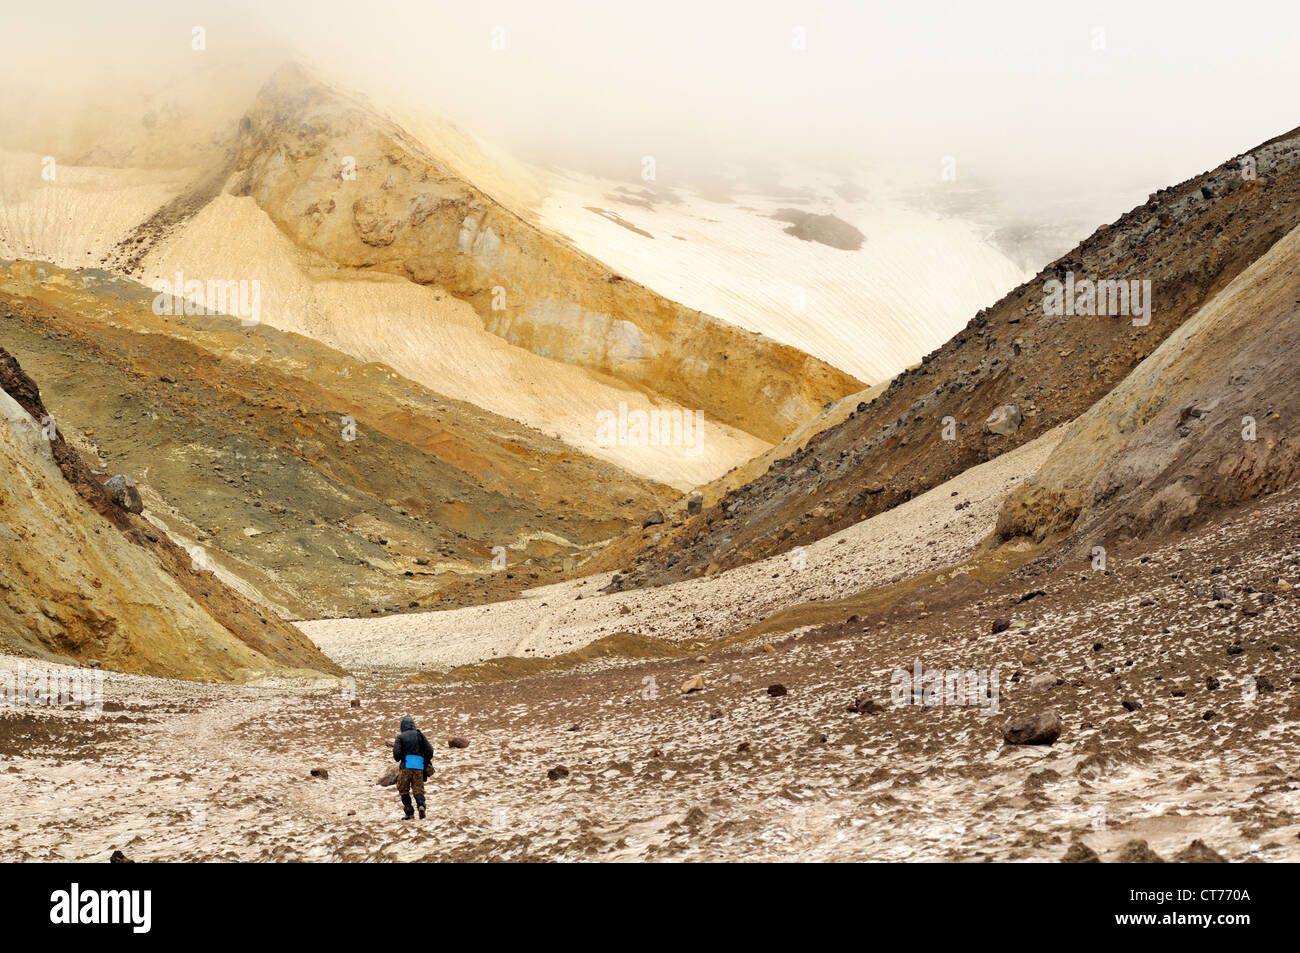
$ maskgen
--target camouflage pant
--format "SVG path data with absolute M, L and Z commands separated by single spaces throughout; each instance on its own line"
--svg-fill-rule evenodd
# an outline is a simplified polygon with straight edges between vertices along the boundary
M 425 790 L 424 773 L 422 769 L 415 769 L 401 768 L 398 772 L 397 787 L 398 793 L 404 797 L 413 793 L 422 800 Z
M 424 770 L 401 768 L 398 772 L 397 787 L 407 818 L 415 814 L 411 802 L 411 795 L 413 792 L 416 805 L 423 811 L 425 804 L 425 789 Z

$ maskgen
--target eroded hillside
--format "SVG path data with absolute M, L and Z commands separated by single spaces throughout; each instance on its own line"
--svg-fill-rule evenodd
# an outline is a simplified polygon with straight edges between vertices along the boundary
M 1298 474 L 1300 391 L 1296 386 L 1295 356 L 1300 350 L 1300 231 L 1293 230 L 1179 328 L 1113 390 L 1075 421 L 1048 461 L 1003 505 L 997 533 L 1004 538 L 1026 534 L 1036 540 L 1073 530 L 1080 548 L 1191 527 L 1214 512 L 1290 486 Z
M 45 381 L 47 404 L 63 429 L 103 471 L 130 474 L 141 487 L 150 517 L 188 548 L 201 547 L 209 564 L 256 598 L 293 617 L 386 612 L 444 604 L 444 590 L 462 581 L 458 602 L 472 601 L 491 584 L 509 589 L 548 578 L 570 561 L 674 498 L 676 492 L 584 455 L 544 434 L 434 393 L 378 364 L 362 363 L 313 341 L 263 325 L 247 328 L 228 316 L 154 315 L 148 290 L 100 272 L 71 272 L 19 262 L 0 271 L 0 339 Z
M 343 671 L 292 626 L 225 586 L 213 574 L 195 568 L 191 557 L 143 519 L 114 504 L 104 486 L 52 423 L 36 386 L 9 353 L 0 348 L 0 465 L 4 478 L 0 483 L 0 641 L 4 652 L 57 660 L 92 661 L 123 671 L 196 679 L 239 680 L 303 670 L 339 676 Z
M 293 65 L 275 73 L 242 121 L 234 159 L 235 194 L 248 194 L 294 242 L 345 268 L 379 269 L 442 288 L 473 305 L 488 330 L 534 353 L 608 374 L 772 443 L 828 401 L 861 387 L 852 377 L 803 353 L 666 300 L 520 218 L 440 162 L 413 136 Z
M 762 476 L 673 528 L 653 527 L 639 531 L 592 562 L 591 569 L 624 569 L 613 587 L 658 584 L 731 567 L 801 545 L 903 502 L 956 474 L 1078 417 L 1119 383 L 1164 340 L 1300 222 L 1300 133 L 1299 129 L 1250 150 L 1259 177 L 1247 180 L 1235 158 L 1200 176 L 1152 195 L 1147 203 L 1097 231 L 1080 246 L 972 320 L 963 331 L 917 366 L 896 377 L 882 395 L 860 404 L 848 420 L 812 437 L 803 449 L 775 462 Z M 1069 273 L 1084 279 L 1151 281 L 1152 303 L 1149 323 L 1134 322 L 1132 315 L 1076 316 L 1044 314 L 1044 283 Z M 1017 407 L 1020 423 L 990 429 L 985 423 L 999 406 Z

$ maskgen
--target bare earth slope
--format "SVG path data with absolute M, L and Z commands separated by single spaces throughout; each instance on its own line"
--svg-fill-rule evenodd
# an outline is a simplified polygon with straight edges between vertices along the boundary
M 1300 397 L 1295 364 L 1300 348 L 1300 228 L 1287 235 L 1170 336 L 1119 385 L 1071 425 L 1062 442 L 1039 471 L 1005 503 L 997 528 L 1002 538 L 1026 534 L 1038 540 L 1072 529 L 1082 549 L 1117 538 L 1131 539 L 1154 532 L 1186 528 L 1207 518 L 1208 513 L 1289 486 L 1300 472 Z
M 342 672 L 293 627 L 234 592 L 210 574 L 194 570 L 190 557 L 140 518 L 113 505 L 101 483 L 57 431 L 48 440 L 47 413 L 36 386 L 7 352 L 0 348 L 0 466 L 4 471 L 0 510 L 0 643 L 7 652 L 81 661 L 93 659 L 118 670 L 199 679 L 244 680 L 261 675 L 308 669 L 334 675 Z
M 147 289 L 100 272 L 66 272 L 44 265 L 19 263 L 0 268 L 0 340 L 45 382 L 48 404 L 63 430 L 107 473 L 125 472 L 139 483 L 149 517 L 187 547 L 203 546 L 209 564 L 258 600 L 296 618 L 379 612 L 440 604 L 441 592 L 457 579 L 484 590 L 486 576 L 537 581 L 676 497 L 676 492 L 578 452 L 551 437 L 425 389 L 380 364 L 364 364 L 312 340 L 264 326 L 244 327 L 228 316 L 155 316 Z
M 851 419 L 812 438 L 804 450 L 776 462 L 764 475 L 670 532 L 657 528 L 639 533 L 640 553 L 606 563 L 597 557 L 590 568 L 628 570 L 616 585 L 657 584 L 735 565 L 804 543 L 900 503 L 965 469 L 1076 418 L 1107 393 L 1179 326 L 1300 222 L 1300 133 L 1298 129 L 1252 150 L 1261 177 L 1244 183 L 1236 160 L 1152 196 L 1146 204 L 1100 230 L 1038 276 L 971 320 L 965 329 L 921 364 L 894 379 L 884 394 L 860 406 Z M 1083 278 L 1151 280 L 1154 302 L 1150 324 L 1135 327 L 1128 317 L 1046 316 L 1043 309 L 1045 281 L 1070 271 Z M 1025 422 L 1009 437 L 988 432 L 983 423 L 996 408 L 1007 403 L 1020 406 Z M 948 417 L 955 428 L 955 440 L 942 439 Z

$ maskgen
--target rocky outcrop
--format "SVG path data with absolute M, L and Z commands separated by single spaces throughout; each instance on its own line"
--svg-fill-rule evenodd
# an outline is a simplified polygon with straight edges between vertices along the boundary
M 252 196 L 282 231 L 303 249 L 338 267 L 384 271 L 443 289 L 472 304 L 489 331 L 536 354 L 599 371 L 649 393 L 662 395 L 766 441 L 775 442 L 830 400 L 862 388 L 854 378 L 797 350 L 671 302 L 603 266 L 561 239 L 522 219 L 440 161 L 424 144 L 362 102 L 320 82 L 299 66 L 287 66 L 270 79 L 242 121 L 235 150 L 233 191 Z

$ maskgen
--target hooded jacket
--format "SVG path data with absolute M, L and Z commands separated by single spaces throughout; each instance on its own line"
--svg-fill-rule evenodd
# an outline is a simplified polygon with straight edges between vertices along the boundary
M 404 717 L 400 724 L 401 731 L 396 737 L 393 748 L 393 758 L 400 765 L 404 765 L 406 755 L 421 755 L 424 759 L 426 776 L 433 756 L 433 748 L 421 731 L 417 729 L 412 717 Z

